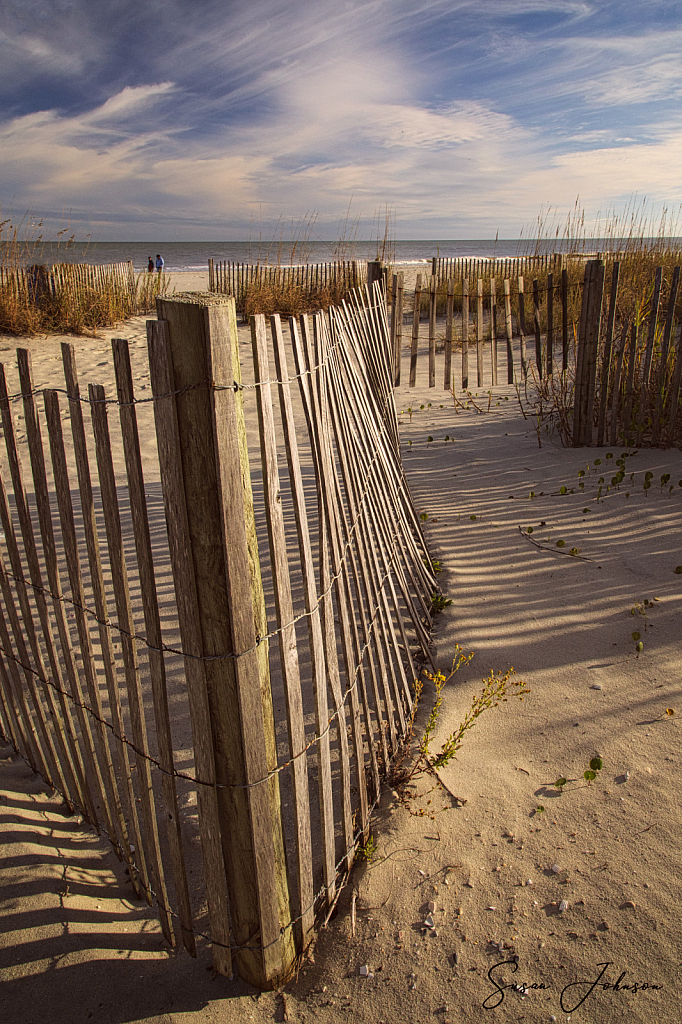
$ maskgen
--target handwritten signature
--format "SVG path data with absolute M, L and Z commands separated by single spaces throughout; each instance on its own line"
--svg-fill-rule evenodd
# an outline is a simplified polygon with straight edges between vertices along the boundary
M 608 968 L 612 966 L 613 962 L 603 962 L 596 966 L 602 970 L 594 980 L 580 980 L 567 984 L 561 992 L 560 999 L 561 1010 L 569 1014 L 579 1008 L 592 993 L 596 989 L 616 991 L 626 991 L 632 994 L 647 991 L 660 990 L 663 986 L 645 982 L 624 982 L 626 973 L 624 970 L 615 982 L 601 981 Z M 486 975 L 495 987 L 482 1003 L 483 1008 L 490 1009 L 498 1007 L 503 1002 L 506 990 L 518 992 L 521 996 L 532 990 L 547 990 L 545 983 L 505 983 L 497 980 L 497 971 L 508 965 L 514 975 L 520 966 L 515 959 L 494 964 Z

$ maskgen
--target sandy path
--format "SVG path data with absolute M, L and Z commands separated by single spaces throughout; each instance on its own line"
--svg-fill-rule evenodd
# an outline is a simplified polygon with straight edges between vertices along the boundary
M 433 820 L 410 813 L 404 799 L 386 793 L 373 832 L 377 850 L 342 896 L 338 914 L 318 941 L 314 959 L 284 993 L 259 996 L 237 981 L 214 979 L 187 956 L 163 953 L 151 912 L 130 900 L 124 877 L 108 886 L 119 865 L 75 821 L 56 818 L 59 800 L 48 801 L 25 768 L 11 758 L 1 762 L 3 851 L 0 970 L 7 1019 L 56 1024 L 74 1019 L 72 993 L 77 992 L 85 1020 L 178 1022 L 251 1020 L 330 1021 L 362 1019 L 381 1021 L 567 1020 L 571 1009 L 586 993 L 606 962 L 611 965 L 570 1019 L 598 1024 L 613 1020 L 671 1022 L 679 1020 L 680 810 L 678 793 L 681 577 L 673 571 L 681 563 L 682 453 L 645 450 L 626 459 L 627 482 L 596 503 L 597 481 L 623 450 L 565 450 L 537 438 L 531 422 L 521 418 L 513 389 L 497 388 L 489 414 L 457 412 L 442 389 L 398 390 L 397 411 L 413 405 L 413 417 L 401 416 L 406 471 L 434 558 L 443 562 L 442 589 L 453 601 L 437 622 L 435 640 L 438 666 L 448 668 L 457 642 L 476 657 L 448 686 L 434 747 L 460 723 L 483 674 L 513 665 L 532 690 L 529 697 L 485 714 L 442 779 L 466 804 L 440 812 L 451 801 L 419 779 L 411 807 L 439 811 Z M 526 996 L 508 990 L 497 1009 L 484 1009 L 501 996 L 487 976 L 491 966 L 519 955 L 516 978 L 533 986 Z M 63 871 L 67 859 L 82 882 L 73 913 L 63 913 Z M 601 754 L 605 769 L 589 788 L 580 778 L 593 755 Z M 647 617 L 630 611 L 645 599 L 657 599 Z M 422 932 L 431 900 L 436 934 Z M 352 892 L 358 897 L 355 935 L 350 934 Z M 520 525 L 548 549 L 541 552 L 519 533 Z M 561 774 L 572 780 L 561 794 L 551 784 Z M 672 495 L 657 484 L 662 473 L 671 473 Z M 637 658 L 632 630 L 640 630 L 645 648 Z M 492 976 L 512 982 L 509 963 Z M 642 490 L 644 472 L 653 471 L 653 487 Z M 586 470 L 584 493 L 578 489 L 578 470 Z M 626 989 L 635 982 L 661 988 Z M 79 866 L 75 845 L 89 860 Z M 581 559 L 564 553 L 579 547 Z

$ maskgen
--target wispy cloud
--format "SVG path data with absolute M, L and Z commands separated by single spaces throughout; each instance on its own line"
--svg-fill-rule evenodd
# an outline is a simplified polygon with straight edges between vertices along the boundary
M 40 212 L 68 207 L 82 226 L 95 224 L 100 237 L 139 237 L 161 229 L 167 237 L 228 237 L 246 230 L 255 208 L 274 220 L 318 209 L 320 227 L 337 222 L 351 198 L 368 219 L 386 201 L 396 210 L 399 234 L 443 236 L 514 233 L 536 215 L 540 203 L 571 205 L 576 195 L 602 205 L 638 190 L 662 201 L 678 196 L 682 20 L 665 1 L 486 0 L 302 0 L 294 6 L 284 1 L 152 0 L 132 8 L 128 0 L 111 0 L 106 8 L 77 0 L 47 7 L 36 0 L 10 0 L 0 13 L 0 106 L 0 201 Z

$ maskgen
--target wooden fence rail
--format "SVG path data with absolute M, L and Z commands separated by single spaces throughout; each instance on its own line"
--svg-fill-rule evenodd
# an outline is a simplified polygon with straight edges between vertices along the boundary
M 280 985 L 310 940 L 317 915 L 329 916 L 359 844 L 367 839 L 371 812 L 407 726 L 422 663 L 432 661 L 428 645 L 435 577 L 400 462 L 389 323 L 383 288 L 377 284 L 327 312 L 282 324 L 279 316 L 251 318 L 251 348 L 240 351 L 234 299 L 212 294 L 159 298 L 157 320 L 148 322 L 148 361 L 124 339 L 114 339 L 109 391 L 97 384 L 81 394 L 73 345 L 63 344 L 64 387 L 35 391 L 28 351 L 18 349 L 18 368 L 0 366 L 0 398 L 5 454 L 0 461 L 0 729 L 30 764 L 111 841 L 137 892 L 156 906 L 165 938 L 196 955 L 198 939 L 210 939 L 215 969 L 230 976 L 236 964 L 243 977 L 264 989 Z M 149 371 L 153 398 L 137 395 L 133 381 Z M 25 421 L 26 440 L 13 427 L 19 409 Z

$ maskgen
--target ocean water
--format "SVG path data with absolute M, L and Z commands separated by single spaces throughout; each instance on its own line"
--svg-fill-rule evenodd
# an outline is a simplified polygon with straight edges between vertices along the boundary
M 341 252 L 337 241 L 315 241 L 304 244 L 278 241 L 273 243 L 244 241 L 198 242 L 77 242 L 68 247 L 45 243 L 39 253 L 35 253 L 32 261 L 48 264 L 59 262 L 102 264 L 132 260 L 135 270 L 146 270 L 148 257 L 161 253 L 167 271 L 207 270 L 209 259 L 252 263 L 258 260 L 276 263 L 326 262 L 339 258 L 365 260 L 377 258 L 376 242 L 358 241 Z M 529 247 L 528 240 L 480 240 L 398 240 L 393 243 L 396 263 L 426 263 L 435 256 L 471 258 L 492 257 L 503 258 L 523 255 Z

